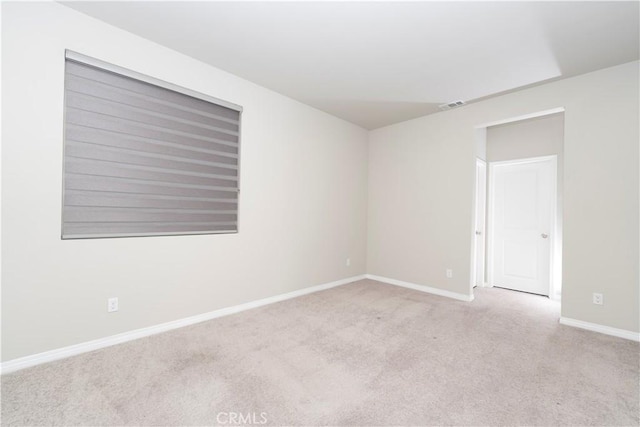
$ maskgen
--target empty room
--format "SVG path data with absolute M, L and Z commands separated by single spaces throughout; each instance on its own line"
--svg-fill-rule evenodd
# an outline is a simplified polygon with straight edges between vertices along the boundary
M 1 1 L 1 425 L 6 426 L 237 426 L 640 425 L 640 2 L 604 2 L 426 2 Z

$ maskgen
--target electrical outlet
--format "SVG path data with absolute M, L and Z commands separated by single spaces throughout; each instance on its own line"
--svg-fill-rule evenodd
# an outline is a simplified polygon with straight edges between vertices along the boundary
M 593 293 L 592 296 L 593 304 L 599 305 L 603 305 L 603 294 L 599 293 Z
M 118 311 L 118 297 L 108 298 L 108 312 L 114 312 Z
M 346 261 L 346 263 L 345 263 L 348 268 L 351 264 L 351 262 L 350 258 L 347 258 Z
M 452 278 L 453 276 L 453 274 L 452 269 L 446 269 L 446 277 L 448 278 Z

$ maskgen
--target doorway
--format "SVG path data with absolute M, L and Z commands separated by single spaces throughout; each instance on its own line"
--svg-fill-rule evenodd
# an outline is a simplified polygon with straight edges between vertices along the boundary
M 510 161 L 496 162 L 490 163 L 489 239 L 489 279 L 493 286 L 547 296 L 551 295 L 553 250 L 555 238 L 556 198 L 556 156 L 541 157 Z
M 564 108 L 554 109 L 484 124 L 476 127 L 474 166 L 475 170 L 473 219 L 471 229 L 471 270 L 470 285 L 471 289 L 482 286 L 491 287 L 496 286 L 544 295 L 559 301 L 561 297 L 562 275 L 563 183 Z M 528 234 L 529 239 L 526 243 L 518 240 L 515 228 L 523 228 L 537 217 L 546 217 L 538 211 L 541 195 L 536 192 L 535 197 L 528 195 L 523 187 L 537 187 L 539 179 L 547 181 L 552 186 L 546 204 L 555 210 L 548 221 L 549 225 L 539 223 L 536 244 L 532 243 L 533 226 L 527 232 L 520 230 L 522 234 Z M 490 204 L 495 203 L 492 176 L 504 172 L 502 193 L 499 197 L 502 210 L 502 230 L 498 232 L 499 244 L 494 241 L 495 220 L 491 216 L 497 210 Z M 520 198 L 503 205 L 506 192 Z M 529 170 L 519 174 L 515 171 L 518 167 L 508 168 L 509 163 Z M 533 214 L 527 210 L 527 206 L 536 205 Z M 552 173 L 549 178 L 541 178 L 546 172 Z M 550 162 L 545 167 L 543 160 Z M 482 162 L 486 173 L 482 173 Z M 486 222 L 481 218 L 485 214 Z

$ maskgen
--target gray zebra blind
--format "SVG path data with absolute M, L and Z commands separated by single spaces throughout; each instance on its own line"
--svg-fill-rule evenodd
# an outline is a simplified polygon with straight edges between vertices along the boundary
M 62 239 L 109 237 L 227 233 L 237 232 L 238 216 L 240 107 L 86 57 L 67 50 L 65 69 L 64 172 L 62 226 Z

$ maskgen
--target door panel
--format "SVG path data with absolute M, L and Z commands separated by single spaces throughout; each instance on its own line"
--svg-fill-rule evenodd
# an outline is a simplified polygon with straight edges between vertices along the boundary
M 527 230 L 536 228 L 539 214 L 537 204 L 538 171 L 534 170 L 527 170 L 519 171 L 506 169 L 501 172 L 504 174 L 504 194 L 503 198 L 504 208 L 504 224 L 506 228 L 514 230 Z
M 491 275 L 492 285 L 549 296 L 551 256 L 555 213 L 555 157 L 521 161 L 494 163 L 490 165 L 492 198 L 491 213 L 492 234 Z
M 538 280 L 538 275 L 537 249 L 535 244 L 530 244 L 525 240 L 518 240 L 514 239 L 510 240 L 505 239 L 503 252 L 504 256 L 504 275 L 508 277 L 515 277 L 525 279 Z

